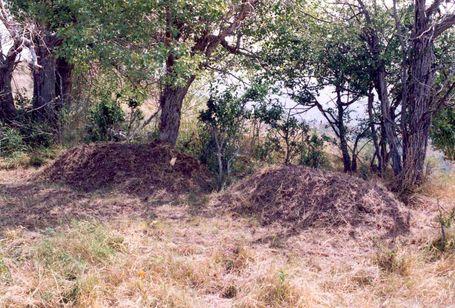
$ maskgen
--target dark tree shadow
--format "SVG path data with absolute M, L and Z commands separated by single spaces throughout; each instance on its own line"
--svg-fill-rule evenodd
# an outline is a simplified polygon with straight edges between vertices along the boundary
M 153 216 L 153 210 L 157 203 L 154 198 L 142 198 L 132 195 L 124 194 L 111 190 L 97 191 L 88 193 L 72 189 L 71 187 L 33 181 L 23 183 L 9 184 L 0 184 L 0 232 L 10 228 L 23 227 L 30 230 L 50 228 L 71 222 L 72 220 L 87 219 L 109 220 L 122 217 L 148 217 Z

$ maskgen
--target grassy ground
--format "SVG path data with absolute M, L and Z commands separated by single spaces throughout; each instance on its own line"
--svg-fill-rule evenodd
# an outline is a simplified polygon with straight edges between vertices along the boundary
M 0 171 L 0 306 L 23 307 L 29 306 L 132 307 L 292 307 L 337 306 L 371 307 L 378 306 L 450 306 L 455 304 L 455 254 L 447 244 L 445 253 L 437 250 L 440 225 L 436 218 L 440 210 L 446 217 L 455 199 L 455 179 L 453 175 L 440 176 L 433 179 L 415 199 L 411 232 L 395 243 L 360 243 L 353 239 L 341 238 L 327 230 L 307 231 L 288 237 L 282 236 L 278 227 L 261 227 L 255 220 L 222 214 L 212 215 L 203 210 L 207 202 L 208 197 L 190 196 L 177 202 L 173 200 L 162 202 L 141 199 L 112 192 L 85 194 L 63 187 L 30 181 L 33 171 L 17 170 Z M 446 234 L 449 243 L 453 227 L 447 226 Z

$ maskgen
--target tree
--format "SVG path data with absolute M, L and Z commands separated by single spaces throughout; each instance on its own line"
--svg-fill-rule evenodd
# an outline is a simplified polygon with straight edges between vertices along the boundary
M 32 33 L 30 32 L 26 23 L 21 24 L 11 15 L 9 10 L 3 0 L 0 0 L 0 21 L 3 25 L 12 42 L 6 53 L 4 53 L 3 38 L 0 33 L 0 119 L 4 121 L 12 120 L 16 114 L 16 110 L 12 90 L 12 74 L 18 63 L 21 54 L 23 50 L 28 48 L 31 53 L 33 67 L 38 67 L 35 53 L 32 47 Z
M 398 126 L 395 119 L 395 111 L 397 107 L 392 105 L 390 98 L 390 87 L 387 77 L 387 66 L 392 63 L 387 49 L 389 45 L 396 47 L 393 43 L 394 37 L 388 37 L 389 42 L 382 40 L 380 34 L 383 33 L 389 34 L 390 28 L 383 11 L 379 8 L 377 4 L 373 2 L 373 7 L 374 13 L 371 13 L 369 9 L 362 0 L 358 0 L 358 11 L 365 19 L 363 32 L 360 36 L 364 41 L 370 53 L 373 62 L 371 66 L 370 75 L 379 98 L 381 111 L 383 131 L 390 149 L 390 155 L 392 163 L 392 168 L 396 177 L 402 172 L 402 165 L 400 151 L 401 145 L 398 135 Z
M 240 30 L 245 24 L 249 16 L 254 13 L 254 9 L 258 1 L 254 0 L 244 0 L 240 1 L 212 1 L 208 2 L 202 1 L 165 1 L 163 5 L 157 6 L 165 21 L 163 35 L 162 45 L 166 50 L 165 73 L 162 79 L 159 101 L 161 109 L 160 129 L 160 140 L 170 143 L 174 145 L 177 139 L 179 128 L 182 104 L 190 86 L 198 75 L 198 70 L 203 69 L 210 62 L 212 57 L 217 51 L 218 47 L 222 47 L 226 50 L 233 53 L 240 52 L 241 36 Z M 235 45 L 231 45 L 229 41 L 235 35 Z M 184 67 L 191 63 L 193 67 Z
M 64 60 L 72 64 L 87 66 L 87 62 L 94 61 L 103 66 L 119 72 L 123 77 L 134 79 L 139 82 L 155 82 L 159 92 L 160 117 L 159 138 L 174 145 L 179 132 L 182 103 L 193 81 L 209 68 L 211 63 L 222 61 L 227 54 L 245 54 L 244 48 L 245 38 L 242 31 L 250 25 L 256 16 L 255 12 L 260 6 L 258 0 L 220 0 L 212 1 L 202 0 L 181 1 L 173 0 L 157 1 L 142 0 L 134 1 L 114 1 L 108 5 L 102 0 L 68 2 L 64 0 L 47 1 L 13 0 L 16 5 L 27 16 L 31 16 L 37 23 L 41 32 L 40 38 L 36 44 L 48 69 L 36 71 L 37 91 L 43 90 L 42 95 L 36 93 L 37 109 L 44 110 L 41 106 L 49 105 L 50 97 L 64 97 L 66 86 L 71 84 L 66 76 L 71 76 L 71 65 L 56 65 L 55 61 Z M 51 66 L 62 67 L 64 73 L 56 72 Z M 61 76 L 62 81 L 52 81 Z M 50 87 L 51 82 L 57 87 Z
M 455 25 L 455 13 L 451 12 L 444 14 L 444 1 L 436 0 L 428 6 L 425 0 L 415 0 L 414 9 L 414 17 L 411 35 L 410 48 L 405 69 L 406 76 L 402 86 L 402 119 L 403 141 L 403 169 L 400 181 L 401 191 L 407 191 L 422 183 L 424 174 L 424 166 L 431 124 L 433 116 L 440 108 L 442 102 L 437 96 L 437 92 L 446 91 L 445 86 L 441 89 L 435 89 L 436 70 L 435 41 L 446 31 Z M 449 88 L 449 93 L 455 84 L 453 77 L 453 71 L 452 75 L 447 77 L 447 81 L 452 84 Z
M 322 166 L 324 158 L 322 152 L 326 136 L 319 137 L 316 133 L 311 131 L 310 126 L 302 119 L 297 118 L 306 110 L 299 104 L 295 104 L 291 106 L 286 106 L 286 104 L 277 100 L 269 99 L 261 102 L 253 107 L 251 118 L 253 121 L 253 126 L 259 127 L 258 123 L 264 124 L 267 131 L 263 144 L 258 146 L 257 149 L 260 159 L 264 159 L 272 153 L 276 152 L 284 155 L 283 163 L 287 165 L 291 164 L 297 160 L 299 164 L 315 167 Z M 255 134 L 260 135 L 260 131 Z M 258 135 L 257 139 L 261 139 Z
M 357 172 L 357 159 L 359 155 L 359 143 L 361 139 L 365 137 L 370 127 L 362 127 L 358 130 L 350 128 L 347 124 L 353 120 L 351 114 L 353 106 L 360 104 L 360 100 L 368 95 L 369 79 L 366 78 L 369 67 L 369 58 L 359 45 L 355 31 L 341 31 L 338 29 L 326 28 L 326 32 L 330 33 L 329 38 L 319 44 L 323 46 L 319 51 L 316 62 L 312 64 L 316 67 L 315 74 L 320 88 L 332 87 L 335 95 L 329 103 L 320 103 L 321 99 L 315 96 L 309 104 L 314 104 L 324 116 L 338 139 L 338 145 L 342 154 L 344 169 L 345 172 Z
M 281 95 L 286 95 L 306 111 L 313 108 L 317 108 L 326 120 L 338 140 L 337 144 L 341 152 L 345 172 L 355 172 L 357 168 L 358 151 L 362 149 L 359 145 L 360 140 L 366 137 L 369 127 L 365 127 L 360 131 L 353 130 L 347 125 L 352 119 L 351 114 L 354 106 L 367 96 L 370 82 L 368 75 L 370 64 L 368 55 L 363 49 L 360 42 L 357 38 L 357 29 L 352 28 L 351 24 L 342 20 L 334 20 L 329 23 L 316 17 L 317 12 L 304 18 L 296 18 L 302 14 L 307 14 L 305 8 L 297 14 L 293 8 L 281 15 L 272 28 L 276 36 L 272 36 L 264 45 L 262 52 L 265 71 L 260 78 L 265 79 L 281 91 Z M 322 90 L 326 95 L 320 95 Z
M 441 43 L 441 38 L 455 23 L 455 16 L 450 2 L 436 0 L 429 4 L 424 0 L 416 0 L 413 4 L 405 3 L 400 6 L 395 0 L 392 7 L 380 7 L 377 2 L 369 4 L 361 0 L 341 2 L 343 6 L 347 6 L 351 12 L 351 18 L 357 19 L 363 31 L 362 37 L 374 61 L 372 79 L 381 103 L 381 121 L 383 125 L 386 141 L 389 146 L 392 165 L 397 181 L 397 186 L 401 192 L 406 192 L 421 184 L 423 180 L 425 158 L 432 118 L 454 89 L 453 60 L 440 66 L 441 55 L 435 54 L 435 45 Z M 453 68 L 444 72 L 447 65 Z M 450 43 L 445 42 L 447 47 Z M 363 19 L 357 17 L 362 15 Z
M 257 100 L 260 96 L 258 91 L 254 87 L 242 95 L 238 95 L 235 90 L 231 89 L 226 90 L 219 94 L 213 90 L 210 98 L 207 103 L 207 109 L 200 113 L 200 120 L 204 123 L 210 134 L 215 146 L 214 153 L 215 151 L 217 166 L 217 185 L 219 190 L 223 189 L 231 174 L 232 166 L 240 148 L 240 141 L 245 128 L 245 123 L 249 113 L 246 108 L 247 103 Z
M 25 20 L 30 20 L 34 23 L 33 49 L 37 56 L 40 62 L 40 67 L 36 66 L 32 68 L 34 88 L 33 97 L 33 105 L 34 115 L 41 120 L 45 120 L 54 125 L 57 123 L 59 111 L 65 106 L 69 105 L 71 100 L 72 78 L 72 73 L 73 67 L 67 54 L 64 54 L 60 49 L 67 38 L 64 34 L 64 30 L 73 27 L 82 27 L 78 25 L 80 13 L 76 13 L 88 4 L 83 1 L 71 3 L 59 0 L 50 2 L 42 0 L 35 1 L 25 0 L 12 0 L 11 4 L 14 9 L 18 19 Z
M 309 126 L 304 121 L 297 118 L 302 112 L 302 108 L 298 104 L 289 107 L 282 103 L 269 101 L 267 102 L 263 102 L 254 107 L 254 110 L 252 116 L 254 120 L 266 125 L 267 130 L 266 143 L 269 148 L 281 153 L 284 147 L 284 155 L 283 164 L 289 165 L 298 154 L 308 139 Z

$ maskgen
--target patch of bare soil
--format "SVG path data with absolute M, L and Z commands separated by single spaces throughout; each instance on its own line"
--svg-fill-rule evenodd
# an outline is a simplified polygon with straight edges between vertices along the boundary
M 196 193 L 209 191 L 211 186 L 211 177 L 209 171 L 197 160 L 192 157 L 177 151 L 164 143 L 138 144 L 104 143 L 106 144 L 93 144 L 78 146 L 67 151 L 41 173 L 42 178 L 53 182 L 62 183 L 86 192 L 109 188 L 113 188 L 123 192 L 147 196 L 161 194 L 176 196 L 189 192 Z
M 215 207 L 243 215 L 258 217 L 263 225 L 277 224 L 284 226 L 292 231 L 300 231 L 306 229 L 326 229 L 330 232 L 338 232 L 342 229 L 352 236 L 371 237 L 385 237 L 402 233 L 409 229 L 409 213 L 403 204 L 399 201 L 383 186 L 341 173 L 331 172 L 298 166 L 286 166 L 277 168 L 267 169 L 258 172 L 238 183 L 217 197 L 214 203 Z

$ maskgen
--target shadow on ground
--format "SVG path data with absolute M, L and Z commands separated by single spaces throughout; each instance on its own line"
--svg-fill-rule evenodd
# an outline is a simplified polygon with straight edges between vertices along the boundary
M 16 178 L 6 178 L 0 177 L 0 232 L 10 228 L 22 227 L 31 230 L 51 228 L 79 219 L 93 219 L 104 221 L 120 218 L 132 217 L 151 218 L 156 217 L 155 210 L 162 205 L 177 205 L 185 203 L 191 205 L 189 215 L 197 215 L 199 206 L 194 200 L 199 200 L 204 197 L 182 195 L 173 197 L 164 191 L 146 197 L 123 193 L 113 190 L 100 190 L 93 192 L 84 192 L 65 186 L 33 180 L 31 176 L 27 178 L 18 174 Z

